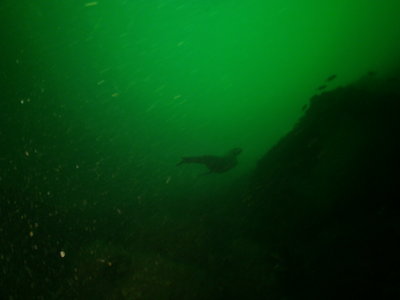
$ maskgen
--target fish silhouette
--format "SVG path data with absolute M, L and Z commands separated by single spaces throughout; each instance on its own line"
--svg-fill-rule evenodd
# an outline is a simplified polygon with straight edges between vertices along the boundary
M 329 82 L 335 79 L 337 76 L 338 75 L 334 74 L 332 75 L 327 78 L 326 78 L 325 82 Z
M 242 148 L 233 148 L 228 153 L 223 156 L 207 155 L 200 156 L 182 157 L 181 161 L 176 165 L 178 166 L 184 164 L 201 164 L 207 167 L 209 172 L 205 174 L 216 173 L 223 173 L 228 171 L 237 165 L 237 156 L 242 152 Z

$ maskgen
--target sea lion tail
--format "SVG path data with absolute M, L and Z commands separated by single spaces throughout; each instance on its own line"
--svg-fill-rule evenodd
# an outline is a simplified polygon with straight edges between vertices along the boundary
M 179 166 L 187 162 L 187 158 L 186 160 L 184 157 L 182 157 L 180 162 L 177 163 L 176 166 Z

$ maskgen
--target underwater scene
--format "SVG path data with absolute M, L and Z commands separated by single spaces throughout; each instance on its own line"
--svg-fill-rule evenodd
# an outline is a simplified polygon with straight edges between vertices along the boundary
M 0 300 L 30 299 L 163 300 L 279 300 L 400 299 L 400 212 L 399 191 L 400 139 L 400 2 L 396 0 L 246 0 L 69 0 L 1 0 L 0 9 Z

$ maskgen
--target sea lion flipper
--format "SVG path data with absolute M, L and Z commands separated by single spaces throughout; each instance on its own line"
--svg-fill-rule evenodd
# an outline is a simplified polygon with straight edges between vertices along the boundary
M 177 163 L 177 166 L 179 166 L 186 163 L 190 163 L 191 161 L 190 157 L 182 157 L 180 162 Z

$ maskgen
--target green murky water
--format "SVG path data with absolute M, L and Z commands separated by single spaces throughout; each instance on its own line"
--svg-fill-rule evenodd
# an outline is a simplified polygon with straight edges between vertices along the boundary
M 230 287 L 243 285 L 243 291 L 251 290 L 256 293 L 277 280 L 252 261 L 263 253 L 262 248 L 242 233 L 241 205 L 246 197 L 247 183 L 259 159 L 282 137 L 289 132 L 303 113 L 302 108 L 333 73 L 338 77 L 327 83 L 326 91 L 347 84 L 369 71 L 388 72 L 398 64 L 400 49 L 400 4 L 396 1 L 339 0 L 335 1 L 188 0 L 40 1 L 4 1 L 0 2 L 0 83 L 1 91 L 0 114 L 0 190 L 0 298 L 7 299 L 217 299 L 231 298 Z M 221 154 L 234 147 L 243 147 L 238 166 L 226 173 L 198 176 L 206 170 L 200 165 L 175 166 L 183 155 Z

